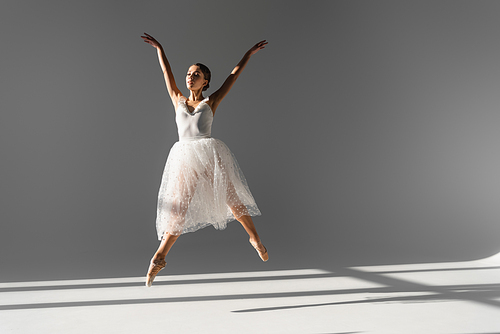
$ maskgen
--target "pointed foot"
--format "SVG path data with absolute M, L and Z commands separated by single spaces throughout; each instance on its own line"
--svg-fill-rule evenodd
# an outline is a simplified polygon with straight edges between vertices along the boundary
M 150 265 L 148 271 L 146 279 L 146 285 L 147 287 L 151 287 L 154 280 L 156 276 L 166 265 L 166 261 L 161 259 L 157 259 L 159 260 L 153 260 Z

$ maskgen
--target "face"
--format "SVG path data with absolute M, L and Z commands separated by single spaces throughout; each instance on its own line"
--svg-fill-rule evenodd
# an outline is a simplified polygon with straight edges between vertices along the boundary
M 200 69 L 199 66 L 193 65 L 188 70 L 186 77 L 186 85 L 189 90 L 198 90 L 203 88 L 208 82 L 209 81 L 205 80 L 204 75 Z

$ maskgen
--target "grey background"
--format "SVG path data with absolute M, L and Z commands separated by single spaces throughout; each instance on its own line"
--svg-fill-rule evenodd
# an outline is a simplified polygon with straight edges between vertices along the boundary
M 1 50 L 0 99 L 1 120 L 0 281 L 144 275 L 157 243 L 154 223 L 158 186 L 169 149 L 177 139 L 173 109 L 165 89 L 155 50 L 139 38 L 145 30 L 163 44 L 182 92 L 186 68 L 194 62 L 204 62 L 214 73 L 209 94 L 219 87 L 246 50 L 259 40 L 268 39 L 268 47 L 254 56 L 216 115 L 212 135 L 226 142 L 237 157 L 263 215 L 254 220 L 272 260 L 262 264 L 236 221 L 223 232 L 208 228 L 181 237 L 168 257 L 168 273 L 310 268 L 326 266 L 464 260 L 481 258 L 498 252 L 500 173 L 499 143 L 500 31 L 500 3 L 495 1 L 105 1 L 2 1 L 0 13 Z

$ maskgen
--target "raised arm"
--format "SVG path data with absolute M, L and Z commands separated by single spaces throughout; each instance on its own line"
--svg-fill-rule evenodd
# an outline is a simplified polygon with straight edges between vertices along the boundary
M 167 88 L 169 94 L 173 104 L 176 106 L 179 98 L 182 94 L 176 85 L 174 77 L 169 63 L 164 52 L 163 48 L 159 42 L 155 38 L 148 34 L 144 33 L 145 36 L 140 36 L 145 42 L 151 45 L 157 49 L 157 53 L 159 61 L 164 77 Z
M 258 52 L 259 50 L 263 49 L 268 42 L 265 40 L 263 40 L 254 45 L 250 50 L 248 50 L 240 61 L 232 71 L 223 84 L 219 89 L 210 96 L 210 102 L 212 110 L 215 111 L 220 103 L 229 92 L 239 76 L 247 64 L 251 56 Z

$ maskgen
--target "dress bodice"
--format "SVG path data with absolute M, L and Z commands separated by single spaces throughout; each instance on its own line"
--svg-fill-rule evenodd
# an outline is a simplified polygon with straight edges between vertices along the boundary
M 213 113 L 210 107 L 207 103 L 209 99 L 208 97 L 201 101 L 197 107 L 191 112 L 190 112 L 186 103 L 186 97 L 180 97 L 176 110 L 176 122 L 180 141 L 192 140 L 211 137 L 211 130 L 213 119 Z

